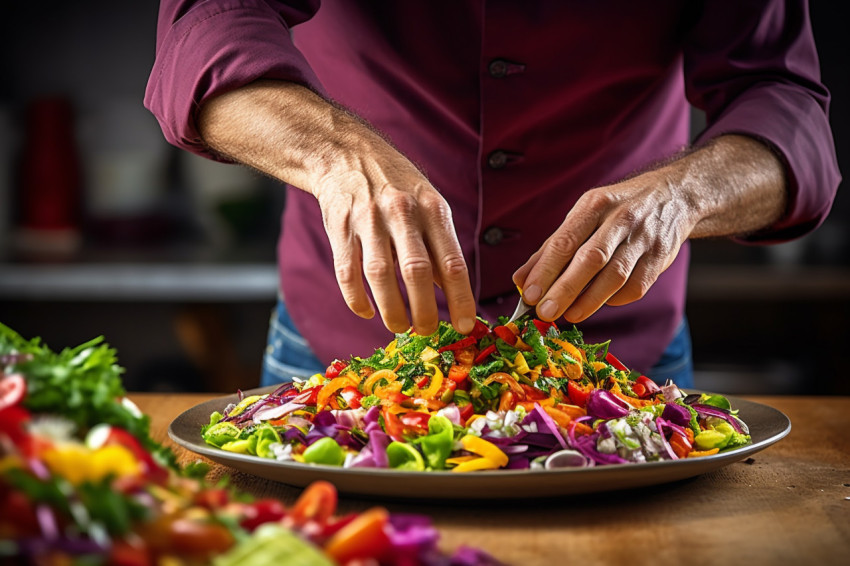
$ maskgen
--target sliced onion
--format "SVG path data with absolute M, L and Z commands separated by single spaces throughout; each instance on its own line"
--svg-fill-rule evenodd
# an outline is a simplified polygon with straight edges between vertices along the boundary
M 745 423 L 722 409 L 708 405 L 698 404 L 693 404 L 692 407 L 697 412 L 700 417 L 714 417 L 722 419 L 729 423 L 735 431 L 741 434 L 749 435 L 749 429 Z
M 575 450 L 561 450 L 549 456 L 544 463 L 544 469 L 572 468 L 579 467 L 588 467 L 589 463 L 588 458 L 581 453 Z

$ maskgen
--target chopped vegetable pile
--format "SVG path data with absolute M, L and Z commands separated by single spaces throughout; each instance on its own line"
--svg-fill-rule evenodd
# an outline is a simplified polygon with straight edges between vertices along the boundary
M 686 395 L 672 383 L 661 385 L 628 369 L 608 351 L 608 343 L 586 344 L 577 328 L 567 330 L 527 317 L 492 327 L 480 318 L 468 337 L 442 322 L 435 335 L 400 334 L 385 348 L 378 348 L 371 357 L 333 361 L 324 374 L 284 384 L 269 394 L 247 396 L 213 414 L 201 434 L 207 443 L 224 450 L 287 461 L 336 466 L 463 472 L 504 469 L 581 467 L 648 462 L 706 456 L 749 444 L 748 430 L 723 396 L 704 394 Z
M 199 463 L 180 469 L 172 452 L 149 437 L 149 421 L 125 396 L 114 351 L 97 339 L 56 355 L 36 339 L 28 341 L 0 323 L 0 564 L 96 565 L 107 564 L 125 566 L 170 565 L 331 566 L 335 564 L 484 565 L 499 563 L 483 552 L 464 547 L 448 557 L 437 549 L 438 534 L 427 518 L 414 515 L 392 515 L 380 507 L 340 517 L 336 517 L 337 492 L 329 482 L 314 482 L 289 509 L 274 499 L 253 499 L 222 484 L 212 485 L 202 479 L 207 467 Z

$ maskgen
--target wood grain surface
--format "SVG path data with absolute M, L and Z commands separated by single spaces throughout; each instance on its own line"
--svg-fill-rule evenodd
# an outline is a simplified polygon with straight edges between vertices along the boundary
M 393 512 L 412 512 L 428 514 L 441 531 L 441 545 L 448 551 L 465 544 L 483 548 L 509 565 L 615 565 L 619 564 L 688 565 L 847 565 L 850 559 L 850 397 L 745 397 L 783 411 L 792 420 L 792 430 L 786 438 L 750 459 L 692 479 L 648 488 L 592 495 L 503 502 L 495 492 L 491 502 L 399 502 L 341 497 L 339 512 L 344 513 L 381 505 Z M 131 398 L 151 417 L 153 437 L 174 446 L 167 438 L 168 424 L 181 412 L 213 396 L 209 395 L 167 394 L 131 394 Z M 301 490 L 214 464 L 210 478 L 228 475 L 235 486 L 257 496 L 274 496 L 291 505 Z M 176 447 L 181 463 L 195 461 L 198 456 Z

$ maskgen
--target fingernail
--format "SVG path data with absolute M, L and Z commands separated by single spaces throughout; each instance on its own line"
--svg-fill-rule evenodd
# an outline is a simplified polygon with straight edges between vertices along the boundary
M 523 290 L 523 299 L 528 303 L 534 303 L 540 299 L 542 295 L 542 288 L 535 284 L 532 284 Z
M 559 306 L 555 301 L 551 300 L 545 300 L 538 308 L 538 312 L 541 317 L 545 319 L 554 319 L 558 313 Z
M 457 331 L 463 334 L 468 334 L 473 330 L 474 326 L 474 320 L 471 318 L 465 317 L 467 318 L 460 318 L 458 321 L 458 326 Z

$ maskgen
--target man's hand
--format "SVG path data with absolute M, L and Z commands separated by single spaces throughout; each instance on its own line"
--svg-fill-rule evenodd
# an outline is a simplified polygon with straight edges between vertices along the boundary
M 683 242 L 690 237 L 743 235 L 769 226 L 781 217 L 786 205 L 787 191 L 782 164 L 767 146 L 749 137 L 722 136 L 704 147 L 664 166 L 616 184 L 590 190 L 581 197 L 560 226 L 514 275 L 514 282 L 523 288 L 525 302 L 537 305 L 537 315 L 544 320 L 555 320 L 563 314 L 570 322 L 581 322 L 605 304 L 622 305 L 640 299 L 674 260 Z
M 261 81 L 209 101 L 202 107 L 198 125 L 204 140 L 213 150 L 262 171 L 316 196 L 333 252 L 336 276 L 344 299 L 354 313 L 368 319 L 376 314 L 362 282 L 366 279 L 386 327 L 392 332 L 404 332 L 411 326 L 396 275 L 396 261 L 407 291 L 414 330 L 425 335 L 436 332 L 438 321 L 434 282 L 445 292 L 454 328 L 465 334 L 473 330 L 476 310 L 467 268 L 454 228 L 449 205 L 416 167 L 365 124 L 301 86 L 279 81 Z

